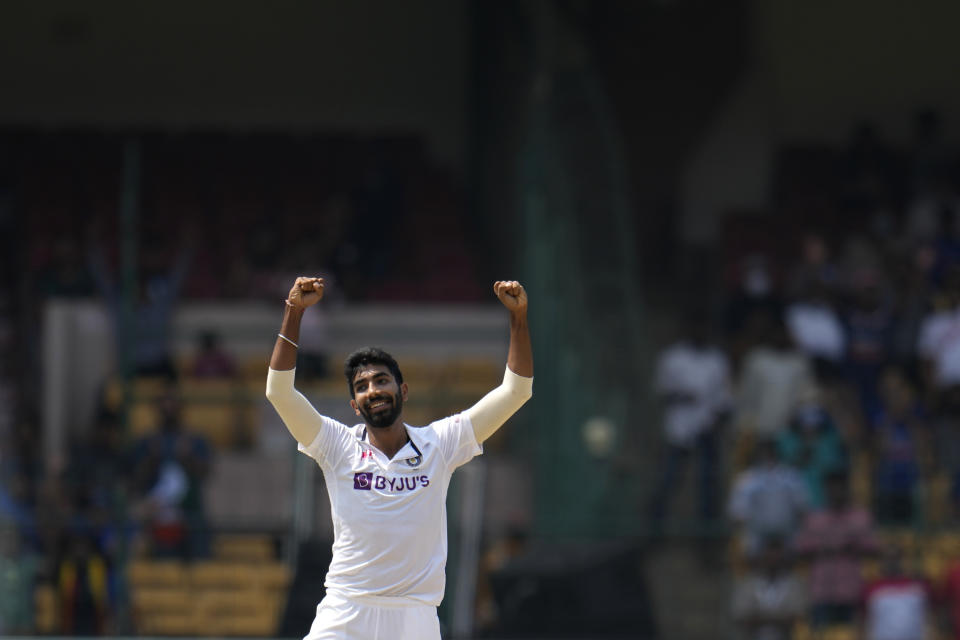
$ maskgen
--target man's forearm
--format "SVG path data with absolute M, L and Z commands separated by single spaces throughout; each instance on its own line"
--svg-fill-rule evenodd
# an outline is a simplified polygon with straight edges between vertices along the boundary
M 526 309 L 518 312 L 510 312 L 510 339 L 507 362 L 508 368 L 516 374 L 525 377 L 533 377 L 533 362 L 532 349 L 527 318 Z
M 276 339 L 269 366 L 274 370 L 283 371 L 295 369 L 297 360 L 297 347 L 290 343 L 299 343 L 301 321 L 305 309 L 292 307 L 288 304 L 285 309 L 280 331 Z

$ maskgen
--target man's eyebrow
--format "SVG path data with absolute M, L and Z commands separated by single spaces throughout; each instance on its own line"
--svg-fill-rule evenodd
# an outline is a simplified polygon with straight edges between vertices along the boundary
M 389 377 L 389 373 L 380 371 L 382 372 L 376 372 L 371 375 L 363 378 L 363 374 L 357 374 L 362 377 L 360 377 L 354 381 L 354 387 L 360 385 L 361 383 L 382 378 L 383 377 Z

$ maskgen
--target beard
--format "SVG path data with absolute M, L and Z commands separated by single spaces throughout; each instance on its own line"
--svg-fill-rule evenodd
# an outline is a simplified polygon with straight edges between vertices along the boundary
M 376 413 L 372 413 L 369 408 L 369 402 L 364 406 L 359 408 L 361 415 L 368 426 L 375 428 L 385 428 L 391 426 L 399 417 L 402 411 L 403 400 L 401 394 L 397 393 L 392 398 L 391 406 L 383 410 Z

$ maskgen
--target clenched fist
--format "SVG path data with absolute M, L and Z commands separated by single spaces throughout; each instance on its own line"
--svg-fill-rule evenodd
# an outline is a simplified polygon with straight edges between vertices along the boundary
M 322 277 L 298 277 L 295 282 L 288 295 L 287 302 L 290 306 L 301 310 L 319 302 L 323 295 L 324 289 L 324 282 Z
M 521 312 L 525 312 L 528 304 L 527 295 L 522 285 L 516 281 L 498 281 L 494 283 L 494 292 L 503 305 L 512 313 Z

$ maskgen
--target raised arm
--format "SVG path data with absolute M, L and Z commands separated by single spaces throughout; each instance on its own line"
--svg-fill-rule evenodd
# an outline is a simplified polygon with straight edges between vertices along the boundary
M 270 360 L 266 389 L 266 395 L 295 439 L 306 447 L 315 440 L 322 422 L 318 413 L 304 396 L 293 387 L 301 322 L 305 310 L 322 298 L 324 286 L 323 279 L 315 277 L 298 277 L 287 298 L 283 318 Z
M 533 371 L 533 357 L 527 318 L 527 295 L 521 284 L 515 281 L 497 281 L 494 285 L 494 291 L 498 298 L 510 313 L 510 339 L 506 369 L 502 383 L 465 412 L 471 421 L 477 441 L 482 443 L 500 428 L 532 395 Z

